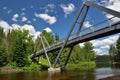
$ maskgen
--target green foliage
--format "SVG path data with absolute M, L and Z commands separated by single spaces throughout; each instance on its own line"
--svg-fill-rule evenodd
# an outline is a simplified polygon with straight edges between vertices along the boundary
M 29 70 L 40 70 L 40 65 L 36 64 L 31 64 L 29 68 Z
M 85 62 L 83 61 L 89 62 L 90 61 L 94 61 L 95 57 L 95 52 L 93 51 L 93 47 L 91 43 L 89 42 L 85 42 L 84 45 L 85 46 L 81 48 L 79 45 L 75 46 L 73 50 L 70 58 L 69 63 L 70 63 L 74 64 L 72 63 L 77 64 L 81 61 Z
M 16 33 L 17 37 L 15 42 L 15 46 L 13 48 L 13 57 L 12 61 L 16 62 L 17 66 L 20 67 L 24 67 L 24 66 L 29 64 L 28 56 L 27 49 L 27 43 L 28 31 L 26 31 L 16 30 Z
M 55 37 L 55 41 L 59 41 L 59 36 L 56 32 Z
M 3 66 L 6 62 L 6 55 L 5 42 L 5 35 L 3 31 L 4 30 L 0 28 L 0 66 Z
M 91 61 L 89 62 L 80 62 L 77 64 L 68 64 L 67 67 L 68 70 L 73 70 L 86 71 L 93 71 L 94 70 L 96 66 L 95 62 Z
M 55 43 L 54 42 L 54 36 L 51 34 L 53 33 L 47 32 L 44 30 L 43 29 L 42 35 L 45 37 L 49 44 Z
M 46 66 L 49 66 L 48 61 L 45 59 L 41 57 L 40 59 L 39 57 L 39 64 Z
M 98 62 L 110 62 L 110 56 L 108 55 L 97 55 L 95 61 Z
M 116 62 L 120 63 L 120 37 L 119 37 L 116 43 L 116 46 L 111 45 L 109 51 L 110 56 L 112 63 Z
M 92 43 L 88 42 L 86 42 L 84 43 L 83 52 L 85 56 L 83 57 L 85 57 L 85 61 L 90 61 L 94 60 L 95 56 L 95 51 L 94 53 Z
M 14 62 L 12 62 L 6 65 L 8 66 L 6 67 L 14 69 L 17 68 L 17 64 Z
M 117 50 L 115 46 L 111 45 L 109 51 L 110 58 L 112 62 L 114 62 L 117 54 Z
M 6 55 L 5 48 L 4 47 L 0 45 L 0 66 L 1 66 L 5 63 Z
M 96 65 L 98 67 L 107 67 L 111 66 L 111 62 L 110 57 L 109 55 L 97 55 L 95 59 Z
M 116 44 L 117 52 L 116 61 L 119 62 L 120 62 L 120 37 L 119 37 Z

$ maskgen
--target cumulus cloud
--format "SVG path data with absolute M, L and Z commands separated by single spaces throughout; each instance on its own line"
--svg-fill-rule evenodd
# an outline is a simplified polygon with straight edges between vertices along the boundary
M 119 36 L 120 35 L 113 35 L 115 36 L 110 36 L 102 40 L 94 40 L 90 41 L 93 45 L 93 46 L 97 47 L 98 46 L 103 46 L 115 44 Z
M 105 55 L 108 54 L 108 50 L 99 48 L 94 48 L 94 50 L 97 54 L 101 55 Z
M 86 28 L 88 28 L 92 26 L 89 21 L 85 21 L 87 22 L 84 22 L 83 26 Z
M 10 25 L 6 22 L 4 21 L 0 21 L 0 26 L 3 30 L 6 35 L 8 35 L 6 34 L 10 31 L 8 30 L 12 31 L 11 30 L 19 29 L 24 30 L 28 30 L 30 35 L 33 35 L 34 36 L 33 40 L 34 40 L 38 37 L 41 32 L 40 31 L 36 31 L 34 27 L 34 26 L 26 24 L 21 26 L 22 25 L 14 24 Z
M 51 16 L 45 13 L 41 14 L 35 14 L 35 16 L 42 19 L 51 25 L 55 23 L 57 20 L 55 16 Z
M 27 9 L 23 8 L 20 10 L 24 11 Z
M 103 0 L 102 3 L 104 3 L 106 7 L 116 11 L 120 12 L 120 0 Z M 120 21 L 120 18 L 115 18 L 111 20 L 114 22 L 119 21 Z M 109 18 L 113 17 L 113 15 L 107 14 L 106 13 L 106 17 Z
M 14 14 L 12 20 L 17 22 L 18 20 L 16 19 L 20 16 L 18 14 Z
M 27 18 L 23 16 L 21 21 L 23 22 L 27 21 Z
M 31 20 L 36 21 L 36 19 L 34 18 Z
M 3 9 L 6 10 L 7 8 L 8 7 L 4 6 Z
M 43 29 L 48 32 L 52 32 L 52 31 L 48 26 L 47 28 Z
M 75 5 L 72 3 L 68 4 L 67 6 L 63 4 L 60 5 L 60 6 L 63 10 L 65 14 L 66 17 L 67 15 L 72 13 L 75 9 Z
M 48 4 L 47 6 L 51 8 L 52 9 L 54 9 L 56 7 L 55 4 Z
M 84 43 L 80 43 L 79 45 L 80 47 L 84 47 Z
M 5 33 L 6 35 L 8 33 L 10 28 L 11 28 L 8 23 L 4 21 L 0 21 L 0 26 L 3 30 Z
M 101 40 L 97 39 L 99 40 L 94 40 L 90 41 L 93 45 L 95 47 L 94 50 L 97 54 L 108 54 L 108 51 L 110 47 L 110 45 L 114 45 L 118 39 L 119 38 L 119 34 L 115 34 L 117 35 L 110 36 Z

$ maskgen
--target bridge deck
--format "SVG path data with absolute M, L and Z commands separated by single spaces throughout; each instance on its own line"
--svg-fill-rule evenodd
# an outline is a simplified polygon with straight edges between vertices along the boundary
M 79 36 L 68 41 L 65 47 L 68 47 L 73 46 L 79 43 L 85 42 L 91 40 L 99 38 L 106 36 L 113 35 L 111 34 L 119 33 L 120 31 L 120 22 L 116 22 L 118 23 L 115 23 L 110 26 L 105 27 L 101 29 L 97 30 L 93 32 L 91 32 L 81 36 Z M 62 47 L 63 43 L 60 43 L 60 44 L 52 46 L 46 49 L 47 51 L 47 53 L 52 52 L 58 50 Z M 41 51 L 37 51 L 35 54 L 31 54 L 30 56 L 31 58 L 43 55 L 44 54 L 44 50 L 39 50 Z

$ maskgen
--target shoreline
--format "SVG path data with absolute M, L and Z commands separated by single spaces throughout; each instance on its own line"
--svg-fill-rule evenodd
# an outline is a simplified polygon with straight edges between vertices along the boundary
M 116 76 L 112 76 L 101 79 L 97 79 L 100 80 L 120 80 L 120 75 L 114 75 Z

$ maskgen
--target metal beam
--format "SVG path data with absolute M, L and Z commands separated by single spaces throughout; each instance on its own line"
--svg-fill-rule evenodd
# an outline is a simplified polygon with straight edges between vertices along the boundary
M 76 37 L 77 36 L 78 36 L 82 27 L 84 22 L 89 9 L 89 6 L 86 6 L 86 8 L 84 12 L 84 14 L 81 21 L 80 25 L 78 29 Z
M 66 66 L 71 55 L 72 51 L 74 47 L 73 45 L 70 49 L 69 53 L 65 62 L 64 67 Z
M 115 11 L 111 9 L 105 7 L 94 3 L 90 1 L 86 1 L 85 3 L 87 6 L 91 6 L 98 9 L 108 13 L 115 16 L 115 17 L 119 17 L 120 19 L 120 12 Z
M 50 67 L 52 67 L 51 64 L 49 57 L 48 57 L 46 49 L 41 36 L 40 37 L 41 41 L 45 54 L 48 61 Z
M 85 4 L 85 1 L 80 8 L 78 13 L 70 29 L 70 30 L 67 35 L 66 39 L 61 48 L 59 52 L 57 57 L 56 58 L 55 63 L 54 61 L 53 67 L 55 67 L 62 52 L 62 51 L 64 48 L 72 32 L 75 26 L 75 24 L 76 24 L 79 17 L 82 11 Z
M 118 33 L 120 33 L 120 22 L 113 24 L 109 26 L 107 26 L 104 28 L 97 30 L 96 30 L 93 32 L 88 33 L 84 35 L 80 36 L 68 41 L 65 47 L 69 47 L 69 46 L 73 45 L 73 46 L 79 43 L 80 43 L 91 40 L 103 37 Z M 47 49 L 47 52 L 52 52 L 60 49 L 63 44 L 62 42 L 61 44 L 51 47 Z M 34 56 L 33 54 L 29 56 L 32 57 L 30 58 L 36 57 L 44 54 L 44 50 L 41 50 L 35 53 L 37 54 Z

